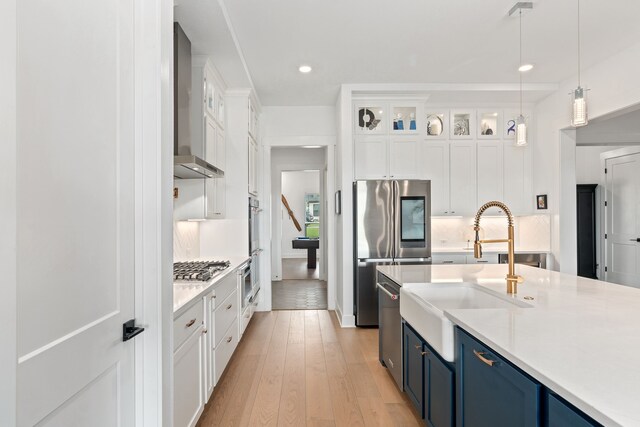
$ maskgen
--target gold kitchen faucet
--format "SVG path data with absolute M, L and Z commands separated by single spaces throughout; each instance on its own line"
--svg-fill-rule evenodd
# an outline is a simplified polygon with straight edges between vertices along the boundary
M 482 257 L 482 243 L 508 243 L 508 273 L 506 277 L 507 289 L 508 294 L 517 294 L 517 284 L 523 281 L 522 277 L 515 274 L 514 257 L 514 234 L 513 217 L 509 208 L 504 203 L 497 201 L 491 201 L 484 204 L 478 211 L 475 217 L 474 226 L 475 233 L 474 252 L 474 257 L 478 259 Z M 479 240 L 480 221 L 481 217 L 485 211 L 492 207 L 497 207 L 503 210 L 507 216 L 508 224 L 508 239 L 493 239 Z

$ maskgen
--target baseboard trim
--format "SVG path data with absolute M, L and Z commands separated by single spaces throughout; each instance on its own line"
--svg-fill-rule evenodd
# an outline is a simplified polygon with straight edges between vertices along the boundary
M 344 316 L 341 311 L 339 305 L 336 300 L 335 309 L 335 313 L 339 323 L 342 328 L 353 328 L 356 326 L 355 323 L 355 316 L 352 315 Z

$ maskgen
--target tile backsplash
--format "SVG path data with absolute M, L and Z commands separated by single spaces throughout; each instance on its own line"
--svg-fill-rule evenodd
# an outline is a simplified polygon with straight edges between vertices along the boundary
M 187 261 L 201 257 L 200 256 L 200 239 L 199 222 L 175 221 L 174 224 L 173 238 L 174 262 Z
M 453 218 L 440 217 L 432 219 L 431 227 L 432 243 L 432 250 L 443 249 L 462 249 L 468 245 L 472 247 L 475 236 L 473 228 L 474 217 Z M 532 215 L 530 216 L 514 217 L 515 237 L 515 250 L 550 251 L 551 241 L 550 217 L 546 215 Z M 506 217 L 483 217 L 480 224 L 481 228 L 481 239 L 502 239 L 507 237 L 507 222 Z M 488 244 L 484 246 L 486 250 L 506 250 L 507 244 Z

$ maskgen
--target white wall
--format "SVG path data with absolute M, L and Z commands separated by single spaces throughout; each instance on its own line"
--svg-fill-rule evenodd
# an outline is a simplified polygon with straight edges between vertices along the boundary
M 312 142 L 316 137 L 329 136 L 336 136 L 335 108 L 330 106 L 292 107 L 264 107 L 262 113 L 261 119 L 262 125 L 262 133 L 266 145 L 289 145 L 285 143 L 295 138 L 295 143 L 290 145 L 303 145 Z M 277 143 L 273 144 L 273 139 L 278 139 Z
M 3 52 L 3 59 L 0 63 L 0 139 L 2 146 L 2 156 L 0 156 L 0 193 L 3 199 L 0 206 L 0 270 L 3 274 L 2 297 L 0 301 L 0 379 L 0 425 L 11 426 L 16 424 L 16 368 L 17 364 L 16 341 L 16 294 L 17 288 L 16 263 L 16 136 L 16 0 L 0 1 L 0 52 Z
M 536 142 L 533 148 L 534 162 L 534 181 L 533 186 L 534 194 L 549 194 L 549 210 L 552 216 L 552 263 L 550 267 L 557 270 L 562 268 L 563 256 L 572 257 L 571 252 L 575 252 L 576 245 L 571 242 L 572 229 L 560 227 L 560 201 L 561 185 L 566 186 L 565 192 L 569 191 L 570 182 L 561 183 L 561 177 L 560 130 L 570 128 L 570 98 L 568 94 L 577 86 L 577 78 L 571 78 L 561 83 L 557 91 L 537 104 L 534 111 Z M 595 118 L 640 103 L 640 87 L 637 83 L 637 77 L 640 73 L 640 42 L 635 45 L 619 52 L 582 72 L 582 84 L 589 89 L 588 96 L 590 118 Z M 565 249 L 570 252 L 563 255 L 560 242 L 568 239 L 569 243 Z M 575 215 L 575 206 L 573 210 L 569 209 L 563 214 L 567 215 Z
M 291 241 L 296 238 L 305 236 L 305 194 L 320 194 L 320 175 L 319 171 L 286 171 L 281 173 L 282 185 L 282 194 L 286 197 L 290 207 L 294 213 L 302 228 L 301 233 L 297 230 L 292 220 L 290 220 L 286 208 L 280 204 L 282 226 L 281 245 L 281 254 L 282 258 L 307 258 L 307 250 L 293 249 Z
M 576 146 L 576 184 L 601 184 L 602 175 L 603 173 L 601 165 L 600 154 L 605 152 L 614 150 L 623 147 L 619 146 Z

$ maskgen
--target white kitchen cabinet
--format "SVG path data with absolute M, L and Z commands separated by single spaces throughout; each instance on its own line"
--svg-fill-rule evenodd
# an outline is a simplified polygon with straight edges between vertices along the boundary
M 195 426 L 204 409 L 205 401 L 205 389 L 204 385 L 205 373 L 205 349 L 204 328 L 201 322 L 186 341 L 174 354 L 174 420 L 173 425 L 177 427 L 190 427 Z
M 249 163 L 248 167 L 249 171 L 249 185 L 248 192 L 256 197 L 258 194 L 257 182 L 258 166 L 258 147 L 256 142 L 250 137 L 248 140 L 249 159 Z
M 421 164 L 420 166 L 419 142 L 416 137 L 391 137 L 389 141 L 389 179 L 419 179 Z
M 465 255 L 456 254 L 438 253 L 434 253 L 432 256 L 432 264 L 438 265 L 449 264 L 466 264 L 466 259 Z
M 474 255 L 466 255 L 466 264 L 498 264 L 498 254 L 496 253 L 492 253 L 488 254 L 484 253 L 481 258 L 475 258 Z
M 420 169 L 420 179 L 431 180 L 431 215 L 436 216 L 446 215 L 450 209 L 449 190 L 449 143 L 445 141 L 424 140 L 422 148 Z
M 490 201 L 503 201 L 504 194 L 503 185 L 504 173 L 503 150 L 503 141 L 477 141 L 477 198 L 478 208 L 483 204 Z M 486 211 L 486 215 L 499 215 L 503 213 L 501 209 L 495 208 L 491 208 Z
M 445 214 L 454 215 L 475 215 L 477 208 L 477 188 L 476 147 L 477 143 L 474 141 L 456 141 L 450 143 L 450 210 Z
M 388 137 L 383 135 L 378 136 L 365 136 L 356 138 L 354 150 L 355 170 L 355 179 L 366 180 L 389 179 L 389 160 Z

